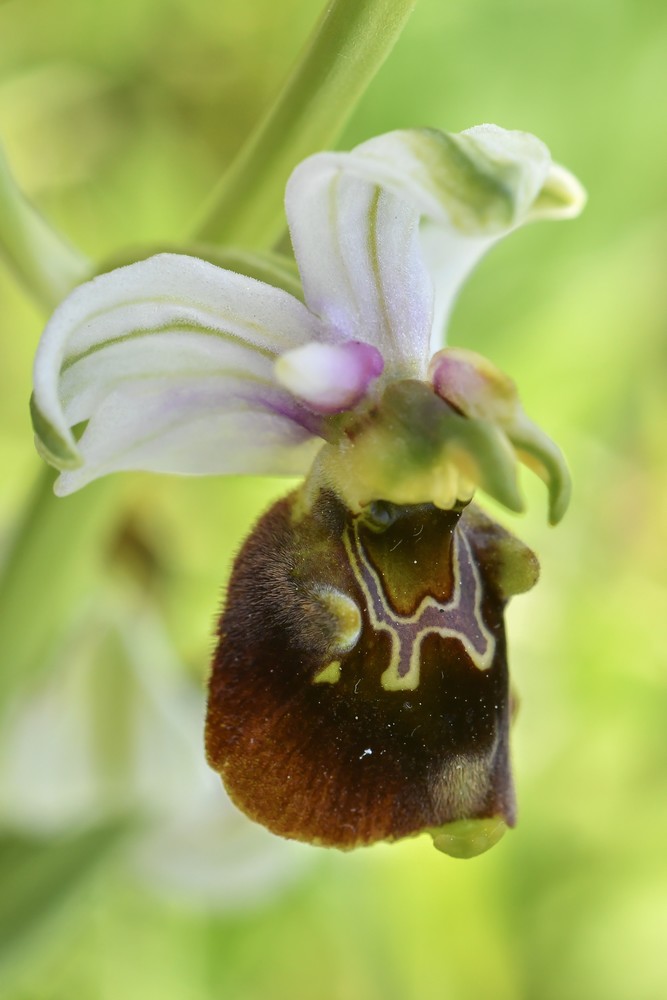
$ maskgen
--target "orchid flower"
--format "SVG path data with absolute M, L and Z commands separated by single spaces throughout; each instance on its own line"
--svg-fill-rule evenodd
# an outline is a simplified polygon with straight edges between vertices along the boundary
M 62 496 L 109 472 L 138 469 L 167 473 L 305 475 L 304 483 L 262 518 L 235 561 L 210 686 L 207 740 L 209 761 L 221 774 L 234 801 L 253 818 L 285 836 L 343 848 L 430 831 L 441 849 L 466 856 L 489 847 L 515 818 L 508 756 L 509 698 L 502 612 L 509 597 L 533 585 L 538 563 L 528 549 L 469 503 L 478 486 L 513 511 L 522 510 L 516 463 L 527 463 L 548 485 L 550 520 L 557 522 L 567 507 L 569 480 L 560 451 L 523 412 L 513 381 L 476 353 L 442 346 L 444 325 L 459 287 L 475 263 L 498 239 L 528 220 L 574 217 L 585 201 L 581 187 L 534 136 L 485 124 L 454 136 L 430 130 L 397 131 L 365 142 L 349 153 L 317 153 L 296 167 L 286 188 L 286 214 L 301 285 L 278 257 L 255 258 L 245 270 L 272 276 L 273 283 L 190 256 L 164 253 L 101 275 L 74 291 L 53 314 L 37 351 L 32 409 L 39 450 L 61 473 L 55 489 Z

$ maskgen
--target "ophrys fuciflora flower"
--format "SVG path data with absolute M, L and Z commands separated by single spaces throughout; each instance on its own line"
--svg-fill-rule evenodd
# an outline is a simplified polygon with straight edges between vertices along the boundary
M 489 847 L 516 818 L 508 749 L 511 710 L 503 617 L 508 598 L 533 586 L 539 569 L 532 552 L 470 502 L 478 487 L 515 512 L 522 509 L 516 463 L 528 464 L 548 485 L 550 518 L 555 524 L 566 508 L 570 483 L 559 449 L 525 416 L 512 381 L 475 352 L 442 346 L 445 322 L 458 288 L 473 265 L 494 242 L 527 220 L 573 217 L 584 203 L 581 187 L 534 136 L 485 125 L 454 136 L 425 129 L 388 133 L 345 153 L 319 153 L 296 167 L 286 190 L 286 213 L 300 282 L 284 257 L 241 254 L 235 271 L 192 256 L 165 253 L 101 275 L 74 291 L 56 311 L 46 329 L 36 359 L 33 417 L 41 453 L 62 471 L 56 489 L 63 495 L 110 471 L 138 469 L 187 474 L 246 473 L 305 475 L 302 485 L 261 518 L 237 558 L 227 592 L 211 679 L 206 738 L 209 759 L 239 807 L 280 835 L 343 848 L 430 831 L 443 851 L 468 856 Z

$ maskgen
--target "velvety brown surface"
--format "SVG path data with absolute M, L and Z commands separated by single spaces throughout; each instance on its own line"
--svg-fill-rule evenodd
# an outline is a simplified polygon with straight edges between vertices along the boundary
M 505 603 L 478 563 L 483 586 L 481 614 L 496 643 L 491 669 L 481 670 L 473 664 L 459 640 L 430 633 L 423 639 L 419 686 L 413 691 L 384 691 L 380 679 L 386 667 L 391 639 L 386 631 L 374 631 L 342 540 L 348 515 L 333 495 L 322 493 L 312 513 L 300 521 L 294 521 L 295 493 L 264 514 L 238 556 L 231 579 L 211 676 L 206 738 L 209 762 L 222 776 L 232 798 L 248 815 L 282 836 L 345 848 L 382 839 L 398 838 L 460 818 L 502 815 L 511 826 L 514 821 L 514 801 L 508 759 L 509 697 L 502 612 Z M 427 506 L 397 509 L 388 527 L 360 525 L 358 534 L 375 569 L 384 571 L 388 596 L 405 614 L 415 609 L 425 591 L 442 601 L 451 591 L 450 551 L 454 531 L 464 531 L 477 560 L 475 519 Z M 318 597 L 322 587 L 337 589 L 352 598 L 361 609 L 363 626 L 357 645 L 346 655 L 335 656 L 336 622 Z M 333 658 L 341 661 L 340 679 L 335 683 L 314 683 L 314 678 Z M 484 521 L 484 559 L 494 555 L 488 523 Z

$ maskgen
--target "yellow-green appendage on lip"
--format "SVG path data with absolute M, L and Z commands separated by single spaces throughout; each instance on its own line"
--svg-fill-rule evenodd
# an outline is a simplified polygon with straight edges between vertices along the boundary
M 436 849 L 452 857 L 464 859 L 475 857 L 485 852 L 495 845 L 503 836 L 507 830 L 507 826 L 503 819 L 498 817 L 483 819 L 467 819 L 456 821 L 430 831 Z

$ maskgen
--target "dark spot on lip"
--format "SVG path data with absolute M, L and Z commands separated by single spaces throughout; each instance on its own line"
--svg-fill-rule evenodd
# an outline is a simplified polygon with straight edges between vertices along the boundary
M 395 613 L 409 617 L 428 596 L 444 603 L 451 597 L 453 583 L 450 551 L 452 535 L 461 512 L 444 511 L 427 504 L 404 507 L 383 504 L 382 511 L 388 506 L 387 519 L 381 532 L 364 517 L 358 519 L 356 527 L 360 544 L 371 564 L 382 580 L 386 597 Z

